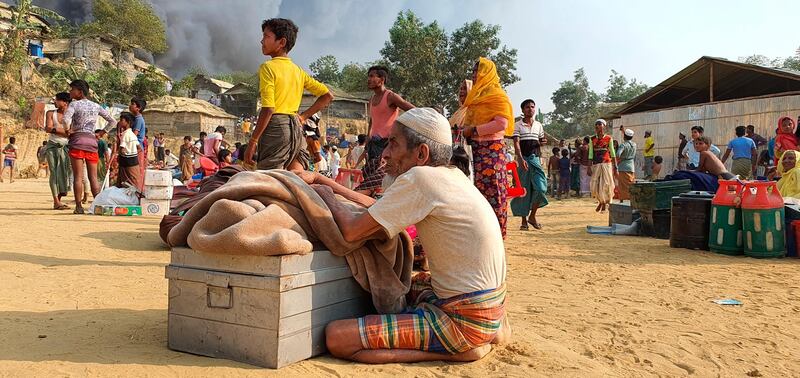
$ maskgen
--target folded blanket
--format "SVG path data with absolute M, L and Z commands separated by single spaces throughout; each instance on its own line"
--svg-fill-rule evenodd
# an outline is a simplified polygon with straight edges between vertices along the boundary
M 684 170 L 677 171 L 672 174 L 665 177 L 663 181 L 679 180 L 683 180 L 687 179 L 691 180 L 692 190 L 695 191 L 705 191 L 711 193 L 715 193 L 717 190 L 719 185 L 717 176 L 702 172 Z
M 329 209 L 313 188 L 292 173 L 284 170 L 272 170 L 264 173 L 252 172 L 241 172 L 230 178 L 228 182 L 205 196 L 191 207 L 177 225 L 168 232 L 167 241 L 170 246 L 189 246 L 198 251 L 216 253 L 262 255 L 302 254 L 311 252 L 313 242 L 320 241 L 335 255 L 345 257 L 356 281 L 366 290 L 371 293 L 376 310 L 381 313 L 396 313 L 405 308 L 405 294 L 409 291 L 413 258 L 411 239 L 405 232 L 388 239 L 363 240 L 351 243 L 345 241 Z M 346 202 L 347 206 L 354 212 L 365 212 L 365 208 Z

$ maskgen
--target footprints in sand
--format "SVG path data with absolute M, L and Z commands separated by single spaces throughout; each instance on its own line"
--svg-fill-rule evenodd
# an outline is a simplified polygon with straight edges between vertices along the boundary
M 495 355 L 498 360 L 509 365 L 520 366 L 524 364 L 524 360 L 527 360 L 535 354 L 535 349 L 530 345 L 526 343 L 516 342 L 511 343 L 495 349 Z

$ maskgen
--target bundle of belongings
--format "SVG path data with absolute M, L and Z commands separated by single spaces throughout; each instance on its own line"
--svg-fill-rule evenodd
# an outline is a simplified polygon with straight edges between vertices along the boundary
M 703 191 L 711 193 L 715 193 L 719 186 L 718 182 L 719 178 L 716 176 L 708 173 L 695 171 L 683 170 L 674 172 L 672 175 L 668 175 L 662 180 L 664 181 L 683 180 L 688 179 L 691 181 L 692 191 Z
M 314 189 L 293 173 L 282 170 L 272 170 L 264 172 L 247 172 L 233 165 L 221 170 L 201 183 L 200 192 L 176 207 L 173 212 L 162 220 L 160 234 L 163 240 L 172 247 L 186 246 L 202 252 L 228 254 L 263 255 L 305 254 L 311 252 L 315 243 L 322 243 L 332 254 L 345 257 L 356 281 L 367 291 L 371 293 L 376 310 L 381 313 L 396 313 L 405 308 L 405 296 L 410 286 L 413 257 L 411 240 L 405 231 L 387 238 L 363 240 L 353 243 L 345 241 L 329 209 Z M 363 212 L 367 209 L 341 199 L 354 212 Z

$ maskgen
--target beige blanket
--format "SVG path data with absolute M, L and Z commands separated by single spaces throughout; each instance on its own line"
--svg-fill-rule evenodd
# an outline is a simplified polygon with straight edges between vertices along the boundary
M 266 173 L 242 172 L 235 175 L 225 184 L 208 195 L 192 207 L 178 224 L 169 232 L 168 241 L 171 246 L 188 246 L 199 251 L 215 253 L 260 255 L 303 254 L 311 252 L 313 242 L 321 241 L 333 254 L 345 257 L 357 282 L 372 295 L 375 308 L 381 313 L 398 313 L 405 307 L 405 295 L 409 290 L 413 255 L 412 244 L 408 235 L 404 232 L 389 239 L 362 240 L 353 244 L 345 241 L 327 206 L 314 189 L 292 173 L 284 170 L 273 170 Z M 355 212 L 362 212 L 367 210 L 347 201 L 348 207 Z

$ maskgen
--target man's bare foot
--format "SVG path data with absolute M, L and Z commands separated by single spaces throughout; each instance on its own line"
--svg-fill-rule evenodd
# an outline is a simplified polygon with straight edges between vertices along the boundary
M 450 361 L 465 362 L 471 362 L 479 360 L 486 356 L 490 352 L 492 348 L 492 344 L 488 344 L 468 351 L 451 356 Z
M 598 204 L 595 211 L 598 212 L 602 211 L 601 210 L 601 208 L 603 205 L 602 203 L 598 203 Z
M 511 343 L 512 334 L 512 330 L 507 312 L 501 323 L 500 329 L 497 332 L 494 339 L 491 344 L 499 345 Z

